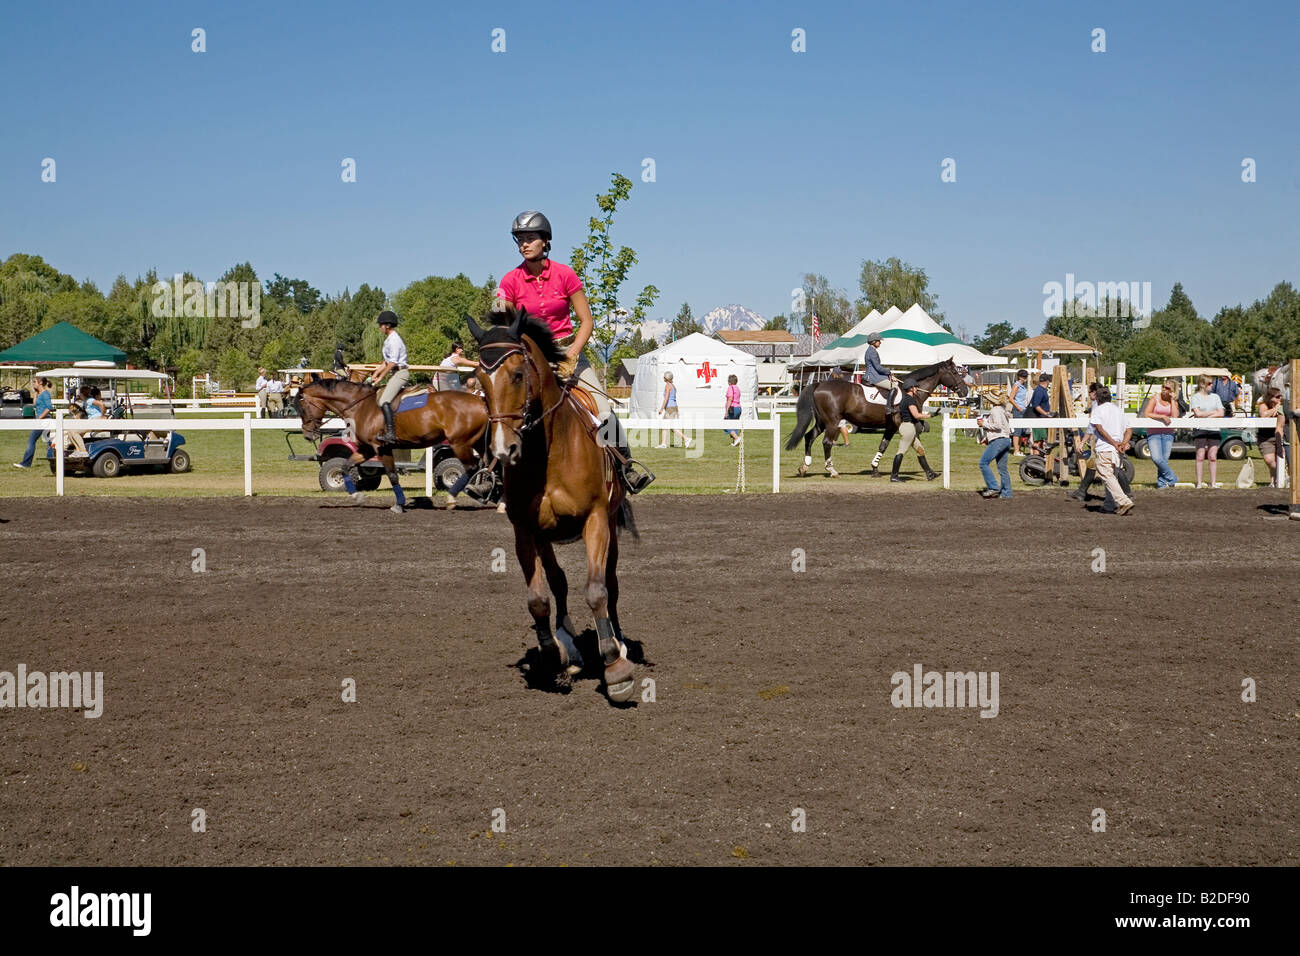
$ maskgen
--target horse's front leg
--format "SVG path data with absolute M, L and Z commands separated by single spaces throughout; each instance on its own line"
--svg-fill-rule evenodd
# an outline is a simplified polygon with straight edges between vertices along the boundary
M 543 658 L 552 665 L 557 673 L 563 672 L 569 664 L 568 656 L 563 646 L 557 643 L 552 633 L 550 623 L 550 605 L 542 560 L 532 535 L 522 527 L 515 526 L 515 551 L 525 578 L 528 590 L 528 609 L 534 620 L 534 626 Z
M 387 454 L 383 454 L 381 458 L 386 474 L 394 492 L 396 501 L 390 510 L 398 514 L 404 513 L 406 501 L 404 492 L 400 485 L 393 454 L 390 448 Z
M 607 514 L 602 508 L 591 512 L 586 520 L 583 533 L 587 555 L 587 573 L 586 598 L 595 619 L 599 648 L 605 667 L 606 692 L 611 702 L 622 703 L 630 699 L 634 691 L 634 667 L 627 658 L 625 649 L 617 637 L 609 615 L 609 592 L 606 581 L 607 563 L 610 549 L 611 529 Z
M 552 543 L 542 539 L 536 545 L 556 607 L 556 640 L 562 651 L 561 658 L 568 657 L 567 669 L 570 674 L 576 674 L 582 669 L 583 659 L 576 645 L 576 631 L 570 618 L 567 603 L 567 578 L 556 557 Z

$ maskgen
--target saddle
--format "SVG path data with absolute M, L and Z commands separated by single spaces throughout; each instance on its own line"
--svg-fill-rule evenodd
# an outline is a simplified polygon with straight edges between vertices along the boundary
M 598 420 L 598 409 L 594 397 L 585 387 L 580 384 L 573 384 L 569 390 L 569 394 L 581 408 L 590 414 L 593 418 Z

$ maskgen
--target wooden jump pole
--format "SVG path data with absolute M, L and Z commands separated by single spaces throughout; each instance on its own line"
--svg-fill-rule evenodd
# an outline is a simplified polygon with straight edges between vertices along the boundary
M 1047 440 L 1049 444 L 1055 443 L 1045 463 L 1044 471 L 1050 480 L 1060 484 L 1068 484 L 1070 478 L 1065 454 L 1066 434 L 1064 429 L 1053 428 L 1048 431 Z M 1059 362 L 1053 370 L 1050 405 L 1053 417 L 1073 417 L 1073 409 L 1069 391 L 1069 378 L 1068 367 Z
M 1300 521 L 1300 423 L 1293 417 L 1288 426 L 1290 446 L 1287 464 L 1290 471 L 1290 519 Z M 1300 359 L 1292 359 L 1289 368 L 1290 396 L 1290 407 L 1293 413 L 1300 412 Z

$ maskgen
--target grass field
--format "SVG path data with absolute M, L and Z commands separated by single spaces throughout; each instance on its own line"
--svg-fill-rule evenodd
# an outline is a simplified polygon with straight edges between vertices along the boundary
M 184 475 L 127 472 L 118 478 L 68 477 L 65 494 L 80 496 L 238 496 L 243 494 L 242 433 L 235 431 L 193 431 L 185 437 L 194 470 Z M 702 432 L 702 441 L 689 454 L 681 448 L 657 450 L 658 435 L 632 434 L 633 455 L 655 472 L 657 480 L 646 493 L 717 494 L 736 489 L 739 455 L 722 432 Z M 926 482 L 913 454 L 908 454 L 901 473 L 912 480 L 901 485 L 864 476 L 879 440 L 877 433 L 851 435 L 849 448 L 836 448 L 834 460 L 843 477 L 831 480 L 822 469 L 820 439 L 814 443 L 813 475 L 803 480 L 795 476 L 803 449 L 781 453 L 781 493 L 832 490 L 853 493 L 871 493 L 880 489 L 942 492 L 941 481 Z M 318 487 L 316 463 L 290 461 L 283 432 L 255 430 L 252 435 L 254 493 L 269 496 L 326 495 Z M 26 432 L 1 432 L 0 437 L 0 497 L 53 495 L 54 480 L 39 448 L 36 465 L 26 472 L 12 467 L 25 450 Z M 982 448 L 970 433 L 959 432 L 953 439 L 952 490 L 969 492 L 984 486 L 977 464 Z M 771 491 L 772 433 L 755 431 L 745 441 L 746 491 Z M 942 439 L 937 427 L 924 437 L 930 463 L 938 471 L 942 466 Z M 1149 462 L 1136 462 L 1136 487 L 1154 486 L 1155 468 Z M 1234 485 L 1242 464 L 1222 462 L 1218 478 L 1227 488 Z M 1194 460 L 1175 458 L 1172 464 L 1181 480 L 1194 481 Z M 1011 465 L 1015 492 L 1052 493 L 1050 488 L 1033 489 L 1021 484 L 1015 472 L 1020 459 L 1012 458 Z M 403 486 L 413 495 L 423 494 L 423 472 L 407 476 Z M 1267 482 L 1267 470 L 1252 447 L 1257 483 Z M 290 438 L 299 454 L 312 451 L 296 430 Z M 794 423 L 792 415 L 781 416 L 782 442 Z M 894 441 L 881 467 L 887 471 L 898 445 Z M 377 494 L 388 494 L 386 482 Z

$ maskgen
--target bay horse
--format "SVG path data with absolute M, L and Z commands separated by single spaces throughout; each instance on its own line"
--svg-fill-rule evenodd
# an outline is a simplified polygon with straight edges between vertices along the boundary
M 805 457 L 797 472 L 801 477 L 806 476 L 812 461 L 811 452 L 812 440 L 822 432 L 826 468 L 832 478 L 840 476 L 832 464 L 833 439 L 838 433 L 839 421 L 844 420 L 861 427 L 884 428 L 884 435 L 871 464 L 871 477 L 881 477 L 878 466 L 890 442 L 901 426 L 901 416 L 896 405 L 888 406 L 867 401 L 862 386 L 842 379 L 826 379 L 801 392 L 796 407 L 796 424 L 785 445 L 787 450 L 792 450 L 802 437 L 805 445 Z M 967 369 L 949 360 L 920 368 L 905 376 L 904 382 L 914 382 L 918 387 L 918 398 L 921 403 L 940 385 L 953 389 L 962 397 L 968 396 L 971 379 Z
M 425 405 L 394 413 L 394 428 L 398 441 L 394 444 L 378 442 L 385 423 L 378 402 L 379 389 L 375 386 L 342 378 L 321 377 L 305 380 L 294 401 L 302 421 L 302 435 L 309 441 L 318 440 L 324 418 L 340 417 L 350 424 L 358 447 L 349 460 L 354 466 L 379 454 L 397 501 L 391 509 L 397 513 L 405 512 L 405 495 L 399 483 L 393 455 L 393 448 L 425 448 L 447 442 L 470 474 L 477 468 L 477 448 L 482 442 L 487 426 L 487 410 L 481 397 L 458 391 L 429 392 Z M 357 491 L 351 472 L 345 474 L 345 485 L 355 502 L 363 500 L 363 493 Z
M 476 373 L 487 403 L 490 453 L 503 467 L 504 503 L 515 533 L 515 551 L 528 587 L 528 604 L 543 657 L 558 673 L 577 672 L 575 630 L 568 613 L 566 576 L 556 557 L 553 545 L 583 539 L 586 549 L 587 577 L 584 595 L 595 619 L 599 651 L 603 659 L 605 692 L 612 703 L 624 703 L 634 695 L 634 671 L 619 622 L 617 572 L 619 529 L 626 527 L 636 537 L 635 524 L 623 483 L 617 479 L 611 454 L 597 442 L 595 419 L 557 379 L 549 364 L 566 358 L 546 323 L 498 299 L 489 313 L 486 330 L 467 317 L 468 325 L 480 348 L 480 365 Z M 556 604 L 556 634 L 551 630 L 548 585 Z

